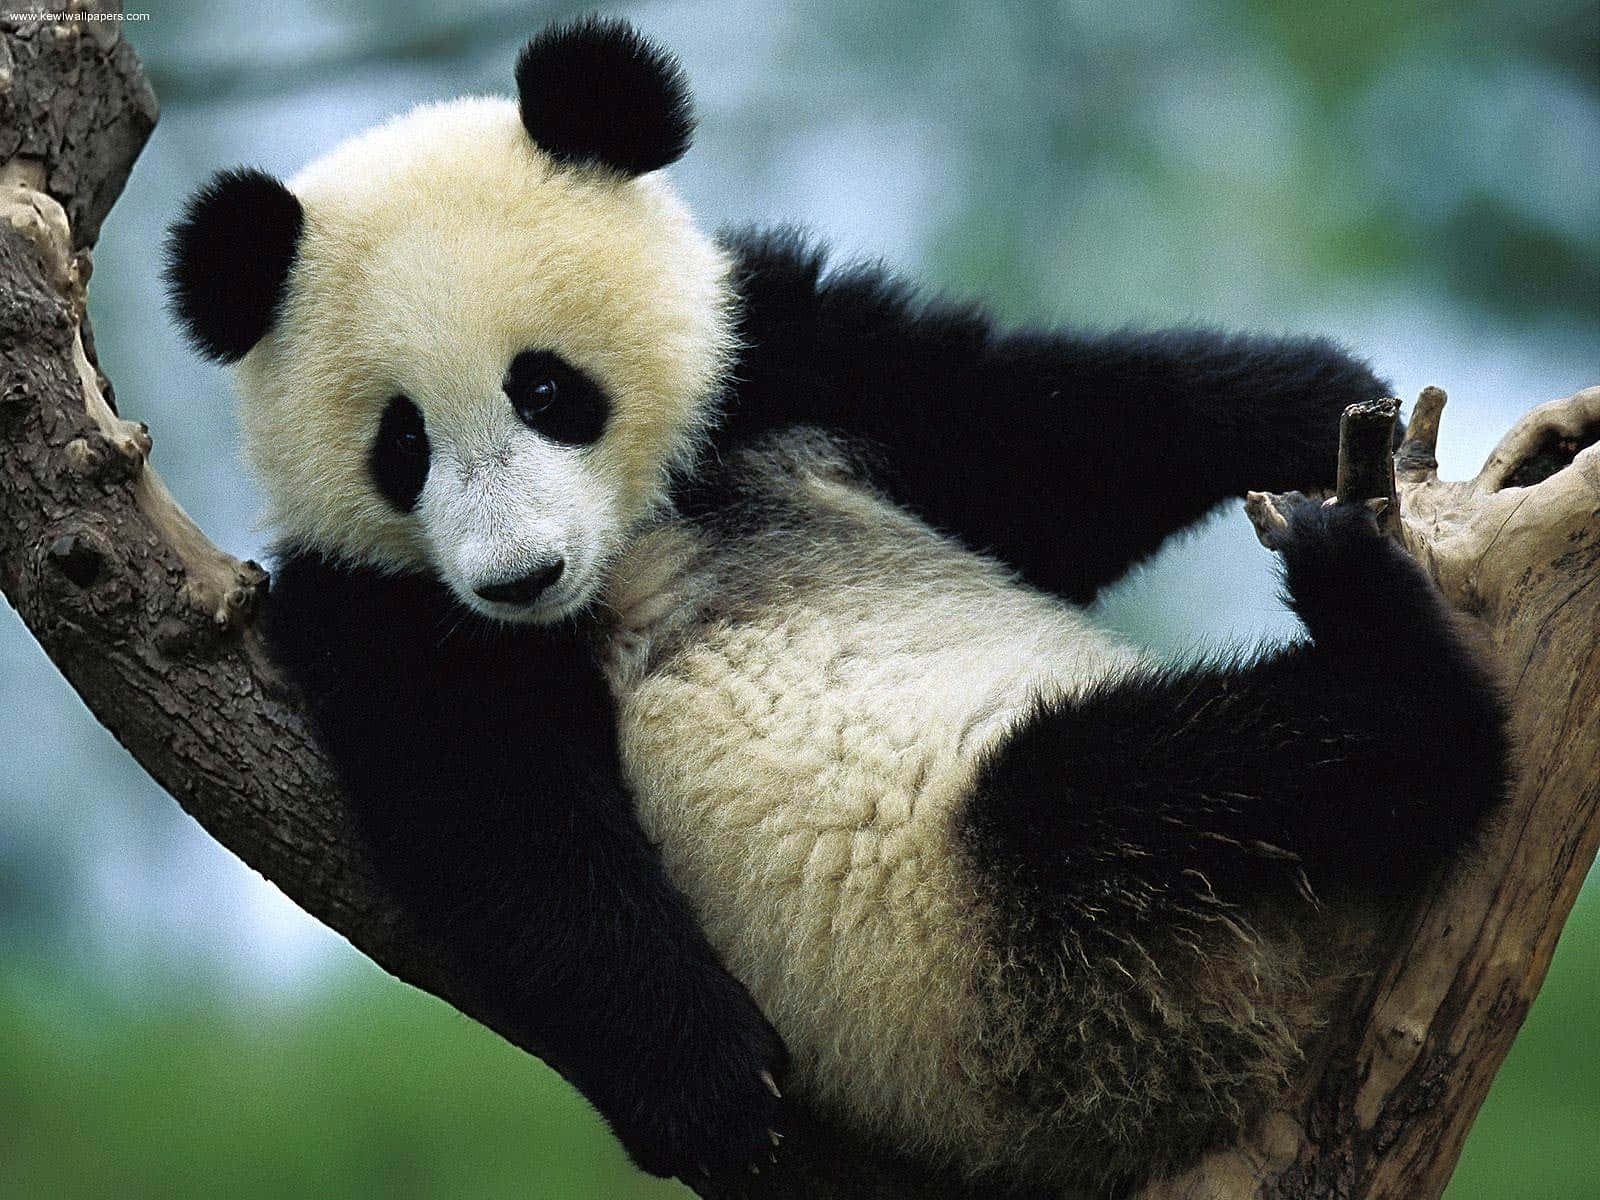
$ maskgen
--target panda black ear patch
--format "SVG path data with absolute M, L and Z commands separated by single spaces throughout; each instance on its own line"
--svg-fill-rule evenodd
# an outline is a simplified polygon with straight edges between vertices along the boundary
M 534 37 L 521 52 L 515 70 L 522 121 L 535 143 L 562 163 L 605 165 L 631 176 L 657 169 L 679 159 L 689 146 L 694 125 L 686 79 L 676 59 L 641 36 L 625 22 L 591 17 L 571 24 L 553 27 Z
M 267 333 L 277 315 L 303 227 L 303 211 L 297 198 L 277 179 L 260 171 L 245 169 L 220 172 L 191 197 L 181 218 L 171 228 L 167 237 L 165 276 L 171 308 L 199 352 L 226 363 L 238 360 Z

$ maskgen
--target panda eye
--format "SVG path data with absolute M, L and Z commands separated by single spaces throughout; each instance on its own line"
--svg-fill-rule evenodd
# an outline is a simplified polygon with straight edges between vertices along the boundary
M 421 413 L 405 396 L 395 396 L 385 413 L 380 432 L 392 449 L 402 455 L 410 457 L 425 456 L 430 450 Z
M 556 401 L 559 391 L 556 381 L 551 377 L 534 383 L 529 389 L 524 407 L 530 410 L 530 415 L 536 415 L 548 408 Z
M 413 402 L 403 395 L 396 395 L 387 402 L 369 454 L 369 470 L 379 491 L 398 512 L 409 512 L 415 507 L 428 474 L 430 463 L 430 446 L 422 413 Z
M 518 417 L 526 426 L 545 437 L 570 445 L 587 445 L 597 441 L 604 432 L 610 413 L 610 400 L 603 388 L 588 374 L 573 366 L 558 354 L 545 350 L 524 350 L 513 359 L 501 384 Z

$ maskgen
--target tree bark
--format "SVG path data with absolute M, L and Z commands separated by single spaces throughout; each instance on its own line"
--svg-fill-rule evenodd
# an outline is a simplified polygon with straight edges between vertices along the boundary
M 114 23 L 0 25 L 0 588 L 97 717 L 202 826 L 306 909 L 401 979 L 442 997 L 523 1047 L 529 1038 L 502 1013 L 464 999 L 443 958 L 407 921 L 353 837 L 347 810 L 301 709 L 268 663 L 250 620 L 268 584 L 261 568 L 218 551 L 181 510 L 146 463 L 148 431 L 117 416 L 83 316 L 91 244 L 155 119 L 155 101 Z M 1474 481 L 1439 482 L 1431 460 L 1443 395 L 1430 389 L 1420 401 L 1399 458 L 1398 533 L 1455 607 L 1481 624 L 1504 669 L 1523 758 L 1522 781 L 1477 855 L 1437 880 L 1292 1095 L 1239 1145 L 1213 1154 L 1182 1176 L 1147 1187 L 1145 1200 L 1212 1197 L 1431 1196 L 1442 1191 L 1474 1115 L 1542 980 L 1560 930 L 1600 839 L 1600 501 L 1600 388 L 1533 410 L 1511 430 Z M 797 1107 L 777 1167 L 695 1184 L 704 1197 L 911 1199 L 972 1197 L 972 1190 L 880 1152 Z M 1340 478 L 1367 495 L 1385 467 L 1359 435 L 1348 441 Z M 1270 521 L 1271 498 L 1256 499 L 1252 517 Z

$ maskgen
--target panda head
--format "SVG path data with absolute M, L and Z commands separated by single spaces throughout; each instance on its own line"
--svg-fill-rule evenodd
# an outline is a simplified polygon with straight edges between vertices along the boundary
M 287 543 L 353 563 L 437 575 L 466 606 L 493 618 L 550 623 L 578 611 L 599 593 L 614 555 L 662 501 L 671 472 L 689 460 L 716 397 L 730 346 L 727 260 L 697 228 L 656 170 L 684 153 L 692 126 L 678 65 L 620 22 L 591 20 L 541 33 L 526 46 L 516 66 L 519 101 L 479 97 L 423 107 L 345 142 L 285 184 L 256 170 L 221 173 L 195 196 L 169 236 L 167 277 L 174 310 L 200 352 L 235 366 L 247 452 L 268 493 L 268 522 Z

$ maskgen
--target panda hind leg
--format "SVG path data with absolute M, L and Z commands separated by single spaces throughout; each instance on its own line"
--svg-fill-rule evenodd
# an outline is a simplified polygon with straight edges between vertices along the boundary
M 1260 653 L 1116 677 L 1077 699 L 1041 704 L 983 764 L 955 827 L 986 910 L 996 915 L 1004 962 L 1020 963 L 1014 984 L 1001 987 L 1037 1049 L 1032 1087 L 1059 1096 L 1046 1109 L 1074 1120 L 1070 1144 L 1116 1148 L 1101 1167 L 1131 1171 L 1155 1157 L 1171 1167 L 1228 1136 L 1269 1102 L 1327 1010 L 1338 974 L 1360 966 L 1335 946 L 1354 914 L 1390 911 L 1437 865 L 1464 850 L 1508 786 L 1510 751 L 1499 688 L 1469 639 L 1416 564 L 1380 531 L 1366 507 L 1294 498 L 1273 546 L 1283 557 L 1286 596 L 1310 637 Z
M 1366 507 L 1291 497 L 1274 547 L 1283 557 L 1286 596 L 1310 637 L 1263 653 L 1117 677 L 1075 700 L 1041 705 L 983 765 L 959 829 L 975 861 L 1084 912 L 1101 910 L 1105 895 L 1127 893 L 1135 910 L 1147 894 L 1183 894 L 1202 887 L 1230 901 L 1321 880 L 1397 892 L 1466 843 L 1507 789 L 1511 758 L 1501 693 L 1481 654 L 1421 570 L 1378 526 Z

